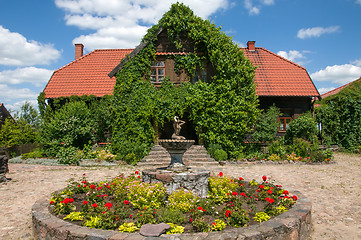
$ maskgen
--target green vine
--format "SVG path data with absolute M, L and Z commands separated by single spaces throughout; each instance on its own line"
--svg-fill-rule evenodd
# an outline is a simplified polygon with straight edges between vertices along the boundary
M 249 126 L 253 125 L 259 114 L 258 105 L 258 99 L 255 93 L 254 74 L 255 68 L 228 36 L 213 24 L 194 15 L 192 9 L 180 3 L 172 5 L 169 11 L 165 13 L 157 25 L 153 26 L 143 38 L 144 47 L 138 53 L 125 63 L 116 76 L 117 80 L 114 90 L 114 123 L 112 141 L 112 150 L 125 159 L 139 160 L 149 151 L 150 147 L 156 139 L 156 129 L 172 119 L 176 115 L 182 116 L 187 112 L 194 126 L 198 136 L 206 146 L 212 143 L 220 144 L 232 157 L 237 156 L 243 148 L 244 135 L 249 131 Z M 176 72 L 184 69 L 189 76 L 193 75 L 197 68 L 203 69 L 205 63 L 210 63 L 214 69 L 214 74 L 210 82 L 204 82 L 200 81 L 194 84 L 185 83 L 176 88 L 170 81 L 163 81 L 160 89 L 155 88 L 150 81 L 150 66 L 156 55 L 157 34 L 161 28 L 167 31 L 169 41 L 180 51 L 187 51 L 191 45 L 191 52 L 186 55 L 178 55 L 174 56 Z

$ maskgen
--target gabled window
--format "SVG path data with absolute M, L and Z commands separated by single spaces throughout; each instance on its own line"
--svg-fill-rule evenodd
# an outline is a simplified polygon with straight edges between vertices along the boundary
M 151 82 L 154 83 L 161 83 L 165 76 L 165 65 L 164 61 L 154 61 L 152 62 L 151 71 Z

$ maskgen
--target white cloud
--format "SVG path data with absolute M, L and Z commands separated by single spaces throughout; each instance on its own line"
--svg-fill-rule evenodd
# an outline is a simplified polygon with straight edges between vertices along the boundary
M 47 83 L 51 76 L 53 72 L 52 70 L 45 69 L 41 68 L 31 67 L 28 67 L 24 68 L 20 68 L 13 70 L 5 70 L 1 72 L 0 73 L 0 83 L 12 84 L 13 85 L 18 84 L 29 83 L 37 87 L 42 87 Z
M 321 95 L 334 89 L 336 88 L 334 87 L 330 87 L 326 88 L 322 88 L 318 89 L 318 90 Z
M 307 58 L 302 54 L 307 53 L 307 51 L 304 51 L 300 52 L 296 50 L 291 50 L 287 52 L 285 51 L 279 51 L 277 54 L 287 59 L 300 65 L 303 65 L 304 63 L 304 61 L 303 60 Z
M 356 3 L 361 5 L 361 0 L 356 0 Z
M 352 61 L 351 64 L 361 67 L 361 59 L 357 59 L 359 60 Z M 360 0 L 360 1 L 361 1 L 361 0 Z
M 269 6 L 274 4 L 275 2 L 275 0 L 244 0 L 244 6 L 248 11 L 250 16 L 251 15 L 256 15 L 260 14 L 260 9 L 261 9 L 263 5 Z
M 319 37 L 324 34 L 333 33 L 337 32 L 340 28 L 340 26 L 332 26 L 325 28 L 321 27 L 317 27 L 309 28 L 305 29 L 305 28 L 299 30 L 297 34 L 297 37 L 301 39 L 316 37 Z
M 98 48 L 129 48 L 137 46 L 149 27 L 157 22 L 166 11 L 170 8 L 171 4 L 177 2 L 176 0 L 107 0 L 106 4 L 101 0 L 55 0 L 56 6 L 62 9 L 66 12 L 65 20 L 66 24 L 78 27 L 82 29 L 88 29 L 96 31 L 88 35 L 82 35 L 74 39 L 72 43 L 83 43 L 87 50 L 92 50 Z M 182 2 L 194 10 L 195 14 L 205 19 L 217 11 L 228 7 L 228 0 L 183 0 Z M 268 2 L 271 0 L 263 0 Z
M 12 88 L 5 84 L 0 84 L 0 88 L 2 91 L 0 99 L 0 102 L 10 102 L 14 100 L 24 100 L 22 101 L 29 100 L 33 100 L 37 98 L 39 94 L 40 93 L 35 93 L 35 92 L 28 88 Z
M 25 37 L 18 33 L 12 32 L 5 28 L 0 25 L 0 64 L 10 66 L 28 66 L 40 64 L 48 64 L 52 61 L 57 60 L 60 56 L 60 52 L 53 47 L 52 45 L 48 44 L 44 44 L 31 40 L 27 40 Z
M 343 85 L 355 80 L 361 77 L 361 67 L 355 65 L 349 64 L 343 64 L 345 65 L 340 65 L 328 66 L 324 69 L 311 74 L 311 78 L 315 81 L 326 81 L 341 85 Z

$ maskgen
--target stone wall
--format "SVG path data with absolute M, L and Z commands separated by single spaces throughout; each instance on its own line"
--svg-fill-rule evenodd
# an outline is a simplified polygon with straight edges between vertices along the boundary
M 6 155 L 4 150 L 2 149 L 0 149 L 0 182 L 5 182 L 7 180 L 5 175 L 8 171 L 8 157 Z
M 220 240 L 224 239 L 233 240 L 255 240 L 270 239 L 305 240 L 309 237 L 311 230 L 311 202 L 297 190 L 292 192 L 300 198 L 292 209 L 266 222 L 259 224 L 241 228 L 235 228 L 218 232 L 203 233 L 162 235 L 159 237 L 152 237 L 151 239 L 170 240 L 196 240 Z M 115 231 L 110 231 L 83 227 L 67 222 L 56 217 L 49 213 L 49 200 L 39 200 L 34 204 L 32 209 L 33 231 L 34 239 L 40 240 L 61 239 L 66 239 L 73 240 L 78 239 L 117 240 L 143 240 L 150 239 L 137 233 L 122 233 Z

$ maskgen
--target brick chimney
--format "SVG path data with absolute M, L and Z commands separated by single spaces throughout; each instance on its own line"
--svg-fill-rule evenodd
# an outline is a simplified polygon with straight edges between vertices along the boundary
M 255 51 L 255 41 L 248 41 L 247 43 L 247 47 L 249 51 Z
M 76 44 L 75 45 L 75 60 L 83 56 L 83 53 L 84 45 L 80 43 Z

